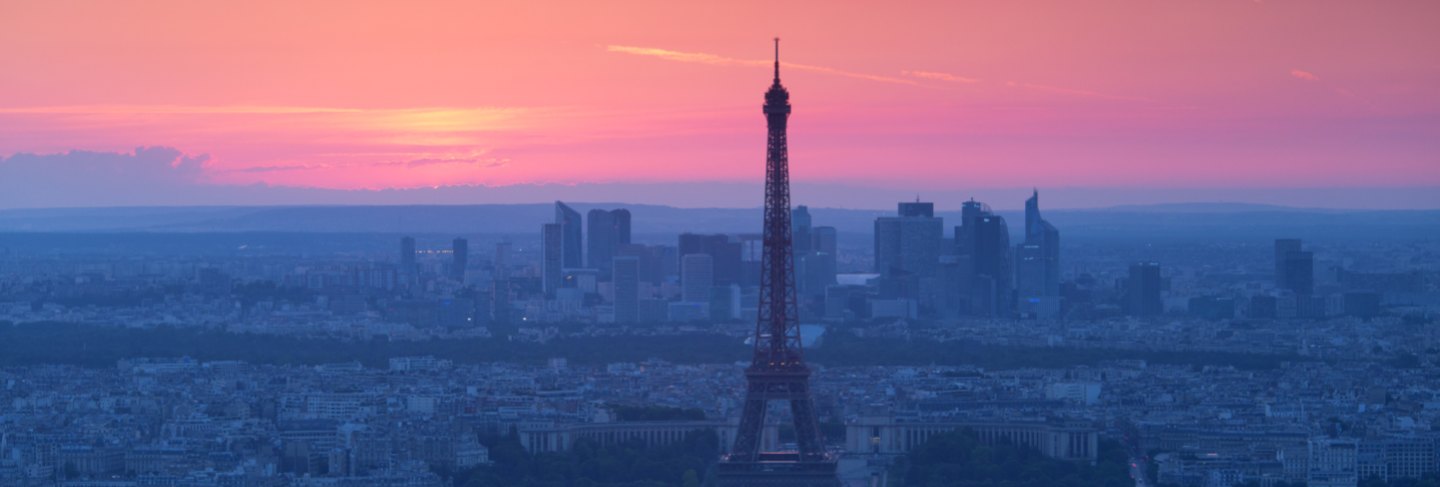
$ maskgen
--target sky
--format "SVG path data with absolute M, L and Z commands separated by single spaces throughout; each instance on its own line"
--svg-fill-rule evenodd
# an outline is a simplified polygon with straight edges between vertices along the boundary
M 520 202 L 573 199 L 700 206 L 757 206 L 764 165 L 763 93 L 770 83 L 772 37 L 781 37 L 782 78 L 791 93 L 790 151 L 797 201 L 844 207 L 885 207 L 887 201 L 920 197 L 955 206 L 968 195 L 986 195 L 997 208 L 1018 207 L 1034 187 L 1063 207 L 1198 201 L 1232 201 L 1331 207 L 1440 208 L 1440 20 L 1440 1 L 1225 0 L 967 1 L 923 2 L 632 2 L 20 1 L 0 2 L 0 207 L 395 202 Z

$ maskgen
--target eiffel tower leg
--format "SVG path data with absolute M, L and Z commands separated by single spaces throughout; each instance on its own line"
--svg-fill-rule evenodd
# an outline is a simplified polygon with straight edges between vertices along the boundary
M 818 427 L 818 419 L 815 414 L 813 400 L 808 397 L 790 400 L 790 404 L 796 433 L 798 449 L 802 457 L 809 458 L 819 457 L 824 455 L 825 450 Z
M 731 453 L 731 458 L 744 461 L 755 461 L 761 449 L 765 417 L 767 410 L 767 401 L 763 394 L 755 391 L 748 391 L 742 411 L 741 421 L 738 427 L 734 449 Z

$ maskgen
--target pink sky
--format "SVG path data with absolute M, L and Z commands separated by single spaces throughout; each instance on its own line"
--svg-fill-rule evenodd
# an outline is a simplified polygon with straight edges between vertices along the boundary
M 131 153 L 139 146 L 171 147 L 201 163 L 176 166 L 190 184 L 265 184 L 346 189 L 411 188 L 432 186 L 724 181 L 759 181 L 763 174 L 764 123 L 759 108 L 769 80 L 770 37 L 781 36 L 784 81 L 792 93 L 791 143 L 795 180 L 935 192 L 1004 187 L 1440 187 L 1440 1 L 1012 1 L 905 3 L 899 8 L 876 2 L 556 2 L 36 2 L 0 1 L 0 156 L 86 151 Z M 11 169 L 12 185 L 48 168 Z

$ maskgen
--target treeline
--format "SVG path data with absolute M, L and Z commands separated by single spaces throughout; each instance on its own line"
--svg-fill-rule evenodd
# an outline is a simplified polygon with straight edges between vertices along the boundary
M 680 443 L 650 447 L 637 440 L 609 446 L 601 446 L 589 440 L 578 440 L 568 452 L 531 454 L 526 452 L 514 434 L 486 440 L 493 464 L 461 473 L 456 477 L 455 485 L 469 487 L 701 487 L 711 467 L 719 458 L 718 438 L 713 431 L 700 430 L 688 434 Z
M 391 357 L 430 355 L 460 363 L 510 362 L 537 363 L 560 356 L 575 364 L 601 364 L 659 359 L 675 363 L 730 363 L 748 361 L 751 350 L 735 337 L 713 334 L 606 336 L 560 338 L 544 343 L 516 342 L 504 337 L 413 341 L 314 339 L 252 334 L 233 334 L 211 330 L 165 327 L 138 329 L 65 323 L 41 323 L 14 325 L 0 322 L 0 366 L 51 364 L 69 364 L 90 367 L 108 367 L 125 358 L 189 356 L 198 360 L 241 360 L 252 363 L 309 365 L 355 361 L 374 367 L 384 367 Z M 1272 368 L 1300 357 L 1223 352 L 1159 352 L 1103 349 L 996 346 L 967 341 L 943 342 L 886 338 L 860 338 L 844 332 L 827 333 L 822 347 L 807 351 L 808 361 L 829 366 L 891 365 L 973 365 L 993 369 L 1090 365 L 1120 359 L 1143 359 L 1156 364 L 1229 365 L 1244 369 Z
M 152 287 L 147 288 L 99 293 L 87 293 L 49 297 L 33 304 L 40 304 L 51 303 L 69 307 L 129 308 L 164 302 L 167 296 L 177 291 L 174 287 Z
M 1393 479 L 1388 481 L 1373 477 L 1363 480 L 1358 483 L 1359 487 L 1440 487 L 1440 474 L 1430 473 L 1419 479 Z
M 807 359 L 817 363 L 853 365 L 975 365 L 995 369 L 1005 369 L 1029 367 L 1058 368 L 1080 365 L 1091 365 L 1107 361 L 1126 359 L 1140 359 L 1152 364 L 1231 366 L 1241 369 L 1257 370 L 1278 368 L 1283 362 L 1309 360 L 1298 355 L 1276 355 L 1235 352 L 1201 351 L 1154 351 L 1096 348 L 1050 347 L 1031 347 L 982 344 L 976 341 L 962 340 L 953 341 L 911 340 L 896 338 L 859 337 L 841 330 L 825 333 L 822 347 L 807 351 Z
M 1416 479 L 1412 478 L 1384 480 L 1376 477 L 1359 480 L 1358 487 L 1440 487 L 1440 475 L 1434 474 L 1428 474 L 1422 478 Z M 1306 487 L 1306 483 L 1302 481 L 1292 482 L 1282 482 L 1275 483 L 1270 487 Z M 1234 485 L 1234 487 L 1264 487 L 1260 481 L 1253 480 Z M 1157 487 L 1180 487 L 1173 484 L 1161 484 Z
M 1096 465 L 1091 465 L 1047 458 L 1038 451 L 1006 442 L 986 446 L 972 431 L 960 430 L 934 436 L 899 459 L 890 471 L 890 485 L 909 487 L 1133 487 L 1136 483 L 1130 478 L 1128 458 L 1121 444 L 1111 441 L 1101 441 Z
M 309 339 L 273 335 L 235 334 L 203 329 L 163 327 L 140 329 L 60 323 L 38 323 L 19 325 L 0 323 L 0 366 L 51 364 L 68 364 L 89 367 L 111 367 L 120 359 L 139 357 L 173 357 L 188 356 L 202 361 L 219 360 L 239 360 L 260 364 L 289 364 L 308 365 L 357 361 L 372 367 L 385 367 L 391 357 L 431 355 L 461 363 L 509 362 L 542 363 L 549 358 L 564 357 L 571 363 L 594 364 L 641 361 L 653 358 L 683 363 L 726 363 L 744 359 L 749 349 L 736 339 L 719 335 L 592 337 L 553 340 L 544 344 L 512 341 L 504 338 L 487 339 L 477 338 L 419 341 Z

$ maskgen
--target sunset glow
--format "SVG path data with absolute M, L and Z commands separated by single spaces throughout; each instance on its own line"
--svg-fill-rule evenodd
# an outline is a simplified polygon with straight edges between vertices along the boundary
M 826 2 L 632 3 L 621 8 L 585 2 L 541 6 L 531 2 L 269 2 L 218 5 L 207 2 L 0 2 L 0 136 L 0 156 L 61 154 L 75 150 L 129 154 L 137 147 L 169 147 L 203 162 L 192 183 L 204 185 L 269 185 L 350 189 L 416 188 L 441 186 L 758 180 L 764 128 L 758 107 L 769 78 L 770 37 L 781 35 L 786 83 L 793 91 L 792 148 L 795 180 L 934 190 L 1006 187 L 1407 187 L 1440 185 L 1440 69 L 1432 49 L 1440 43 L 1440 4 L 1433 2 L 1250 1 L 1176 2 L 1116 0 L 1099 9 L 1086 2 L 936 2 L 904 9 Z

